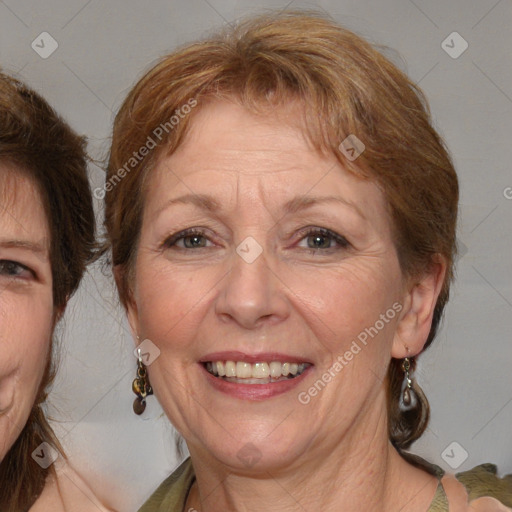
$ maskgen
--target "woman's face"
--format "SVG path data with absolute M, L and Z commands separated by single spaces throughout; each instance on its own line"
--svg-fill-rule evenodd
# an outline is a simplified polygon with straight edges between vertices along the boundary
M 52 276 L 49 258 L 49 230 L 45 213 L 38 192 L 30 180 L 7 166 L 0 166 L 0 461 L 4 457 L 19 435 L 25 425 L 36 397 L 47 364 L 53 320 Z
M 159 347 L 160 354 L 149 367 L 150 382 L 167 415 L 187 441 L 191 453 L 238 468 L 271 468 L 296 464 L 330 453 L 344 436 L 360 427 L 379 424 L 385 432 L 385 375 L 396 339 L 396 329 L 405 287 L 391 233 L 391 225 L 383 194 L 374 183 L 360 179 L 344 169 L 333 156 L 323 156 L 311 148 L 303 135 L 298 114 L 292 108 L 259 117 L 230 102 L 216 102 L 202 108 L 194 120 L 188 136 L 176 152 L 160 161 L 149 179 L 129 310 L 132 329 Z M 211 374 L 212 362 L 219 372 L 233 376 L 229 379 Z M 281 379 L 290 370 L 302 374 Z

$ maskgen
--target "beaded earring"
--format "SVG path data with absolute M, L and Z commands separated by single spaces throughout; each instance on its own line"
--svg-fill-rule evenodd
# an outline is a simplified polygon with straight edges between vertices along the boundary
M 402 383 L 400 396 L 399 403 L 399 409 L 403 412 L 409 411 L 417 407 L 418 399 L 417 395 L 412 386 L 412 380 L 409 372 L 411 364 L 410 360 L 407 356 L 402 363 L 402 368 L 404 372 L 404 378 Z
M 133 403 L 133 410 L 135 414 L 140 415 L 143 413 L 146 407 L 146 397 L 153 394 L 153 391 L 149 381 L 149 378 L 147 374 L 147 369 L 142 360 L 140 347 L 137 351 L 138 356 L 137 371 L 137 376 L 132 383 L 132 390 L 137 396 Z

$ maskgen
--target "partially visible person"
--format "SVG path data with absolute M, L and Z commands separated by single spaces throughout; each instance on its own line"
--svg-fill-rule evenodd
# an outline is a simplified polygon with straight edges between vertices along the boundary
M 368 42 L 323 16 L 289 12 L 249 19 L 217 35 L 173 52 L 148 71 L 129 93 L 115 120 L 106 189 L 106 224 L 118 288 L 137 344 L 147 339 L 159 349 L 158 357 L 138 357 L 134 412 L 141 414 L 152 391 L 187 444 L 191 456 L 158 487 L 139 512 L 294 511 L 298 510 L 395 512 L 504 511 L 512 508 L 512 476 L 498 478 L 495 466 L 485 464 L 455 478 L 408 452 L 429 424 L 429 404 L 414 376 L 416 358 L 433 342 L 449 293 L 456 250 L 458 179 L 447 149 L 432 125 L 424 93 Z
M 69 299 L 76 290 L 86 267 L 95 254 L 95 220 L 87 174 L 87 163 L 84 139 L 73 132 L 41 96 L 19 81 L 0 72 L 0 512 L 68 512 L 107 511 L 89 487 L 70 464 L 44 413 L 43 406 L 56 371 L 52 355 L 56 348 L 52 341 L 55 326 L 62 317 Z

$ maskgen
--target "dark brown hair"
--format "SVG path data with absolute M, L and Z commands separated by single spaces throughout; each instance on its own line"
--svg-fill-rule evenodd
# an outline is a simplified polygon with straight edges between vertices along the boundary
M 450 157 L 441 138 L 433 127 L 427 101 L 422 91 L 379 50 L 360 37 L 322 15 L 297 11 L 249 18 L 217 35 L 180 49 L 162 59 L 144 75 L 127 96 L 116 117 L 107 174 L 105 224 L 112 252 L 113 265 L 126 269 L 119 285 L 120 298 L 125 305 L 129 296 L 132 265 L 140 232 L 144 200 L 144 186 L 148 173 L 162 154 L 169 155 L 178 147 L 197 111 L 211 99 L 228 97 L 254 111 L 261 112 L 299 100 L 305 111 L 304 131 L 317 149 L 333 154 L 350 171 L 374 180 L 379 184 L 386 198 L 394 230 L 394 239 L 403 273 L 411 277 L 421 276 L 439 254 L 447 261 L 447 273 L 435 309 L 432 326 L 425 349 L 434 339 L 448 297 L 456 248 L 455 240 L 458 202 L 458 180 Z M 429 416 L 428 402 L 419 388 L 419 408 L 405 415 L 398 410 L 398 400 L 403 374 L 398 360 L 392 359 L 388 374 L 388 398 L 389 438 L 398 449 L 408 448 L 425 430 Z M 357 160 L 352 161 L 339 149 L 340 143 L 353 133 L 367 147 Z M 144 147 L 150 147 L 149 139 L 155 147 L 137 160 L 131 158 Z M 178 124 L 170 123 L 173 115 L 180 117 Z M 193 101 L 198 107 L 185 109 Z
M 77 288 L 88 262 L 92 260 L 95 246 L 95 221 L 90 188 L 87 175 L 87 163 L 84 139 L 76 134 L 55 112 L 42 97 L 19 81 L 0 72 L 0 163 L 10 166 L 8 172 L 19 173 L 29 177 L 36 187 L 42 199 L 50 231 L 50 259 L 53 283 L 54 324 L 63 312 L 69 298 Z M 0 464 L 0 511 L 5 512 L 27 511 L 42 491 L 48 471 L 54 471 L 51 465 L 48 470 L 42 469 L 30 456 L 43 440 L 53 445 L 63 454 L 62 449 L 49 424 L 41 407 L 46 398 L 49 386 L 53 380 L 55 369 L 50 355 L 37 396 L 28 420 L 21 433 Z

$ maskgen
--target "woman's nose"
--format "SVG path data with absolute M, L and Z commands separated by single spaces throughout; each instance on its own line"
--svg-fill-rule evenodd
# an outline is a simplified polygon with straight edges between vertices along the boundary
M 237 247 L 233 256 L 232 265 L 227 274 L 220 284 L 221 290 L 217 298 L 215 310 L 223 321 L 234 321 L 246 329 L 253 329 L 258 327 L 263 323 L 276 323 L 286 318 L 289 313 L 289 305 L 286 294 L 288 288 L 276 268 L 271 268 L 270 261 L 262 247 L 251 237 L 249 237 Z

